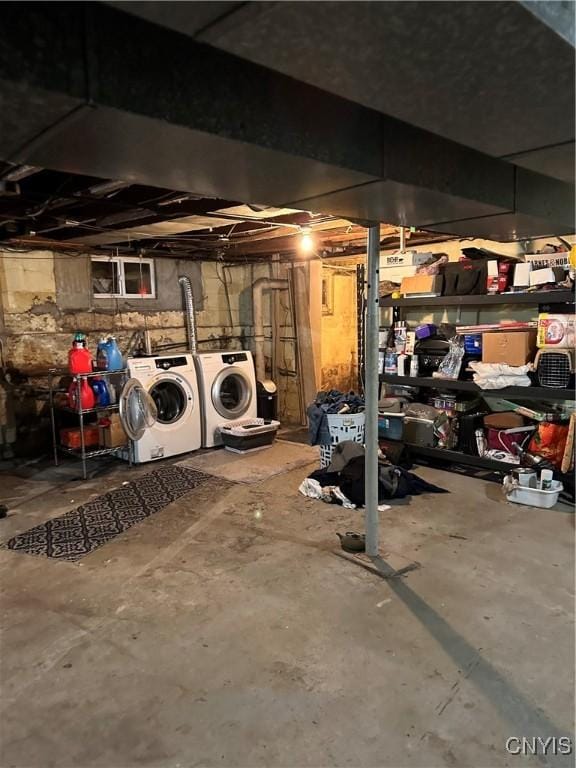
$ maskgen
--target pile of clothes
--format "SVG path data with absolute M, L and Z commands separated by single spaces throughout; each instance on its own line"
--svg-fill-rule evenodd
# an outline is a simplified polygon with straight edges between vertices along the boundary
M 353 392 L 343 393 L 338 390 L 331 390 L 326 392 L 318 392 L 315 401 L 308 407 L 307 412 L 309 428 L 309 439 L 311 445 L 331 445 L 331 438 L 328 423 L 326 416 L 330 414 L 353 414 L 364 411 L 365 406 L 364 399 L 360 396 Z
M 365 451 L 363 445 L 350 441 L 344 441 L 335 446 L 331 462 L 328 467 L 312 472 L 300 486 L 299 490 L 303 495 L 332 503 L 338 503 L 347 508 L 363 507 L 365 502 Z M 383 455 L 379 460 L 378 487 L 378 502 L 382 505 L 385 501 L 425 493 L 444 493 L 449 492 L 426 481 L 404 468 L 390 463 Z

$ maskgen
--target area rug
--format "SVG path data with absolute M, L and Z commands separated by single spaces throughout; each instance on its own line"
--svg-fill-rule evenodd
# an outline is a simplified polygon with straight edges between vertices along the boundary
M 189 467 L 234 482 L 250 484 L 263 481 L 269 478 L 315 462 L 319 463 L 319 453 L 318 448 L 280 440 L 276 440 L 270 447 L 250 453 L 242 454 L 237 454 L 221 448 L 194 456 L 179 463 L 179 466 Z
M 189 492 L 194 488 L 210 479 L 209 475 L 193 469 L 176 466 L 160 468 L 103 495 L 77 508 L 17 535 L 6 542 L 2 547 L 30 554 L 70 561 L 78 560 Z

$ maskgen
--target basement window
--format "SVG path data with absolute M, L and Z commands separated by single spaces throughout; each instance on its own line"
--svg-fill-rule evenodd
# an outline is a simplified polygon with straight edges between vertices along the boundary
M 133 257 L 118 257 L 92 256 L 91 261 L 91 277 L 92 293 L 95 298 L 111 298 L 115 297 L 128 298 L 156 298 L 154 260 L 145 258 Z

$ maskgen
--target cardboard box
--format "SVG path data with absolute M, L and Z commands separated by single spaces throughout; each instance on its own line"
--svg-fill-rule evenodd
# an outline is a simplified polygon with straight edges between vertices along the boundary
M 99 423 L 99 441 L 101 446 L 105 448 L 114 448 L 127 446 L 128 438 L 124 430 L 118 413 L 112 413 Z
M 425 263 L 433 254 L 430 252 L 423 252 L 409 251 L 411 252 L 397 253 L 384 255 L 381 257 L 380 268 L 393 267 L 419 266 Z
M 407 331 L 405 353 L 408 355 L 413 355 L 415 350 L 416 336 L 415 331 Z
M 539 348 L 549 347 L 573 349 L 576 345 L 576 315 L 572 314 L 558 314 L 540 313 L 538 319 L 538 335 L 537 344 Z
M 530 286 L 540 285 L 550 283 L 556 283 L 565 278 L 562 268 L 552 267 L 547 268 L 533 269 L 530 274 Z
M 521 366 L 533 360 L 536 352 L 536 329 L 523 331 L 492 332 L 482 333 L 482 362 L 506 364 L 512 366 Z
M 402 279 L 401 288 L 401 292 L 404 296 L 435 295 L 441 295 L 442 280 L 441 276 L 437 275 L 432 276 L 426 275 L 415 275 L 410 277 L 406 277 Z
M 514 271 L 513 284 L 516 287 L 526 287 L 530 285 L 530 276 L 532 269 L 532 263 L 519 263 L 515 265 Z

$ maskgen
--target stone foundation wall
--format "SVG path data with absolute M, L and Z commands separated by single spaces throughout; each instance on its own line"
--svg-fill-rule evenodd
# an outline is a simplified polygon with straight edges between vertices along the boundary
M 125 353 L 135 331 L 149 330 L 153 348 L 179 343 L 181 351 L 186 349 L 186 333 L 178 275 L 189 275 L 195 298 L 199 351 L 247 349 L 254 351 L 251 285 L 257 278 L 270 276 L 269 266 L 248 264 L 228 266 L 211 262 L 195 262 L 171 259 L 155 259 L 157 299 L 102 299 L 93 297 L 91 291 L 89 255 L 72 255 L 41 251 L 22 253 L 0 250 L 0 337 L 2 341 L 3 367 L 9 371 L 8 382 L 0 380 L 0 401 L 9 403 L 0 409 L 0 443 L 12 440 L 3 427 L 8 421 L 21 432 L 39 430 L 46 431 L 48 413 L 46 403 L 38 391 L 46 386 L 49 368 L 66 369 L 69 351 L 75 331 L 87 333 L 89 350 L 95 355 L 98 341 L 102 335 L 115 334 L 121 351 Z M 295 421 L 298 417 L 297 383 L 290 372 L 278 375 L 279 411 L 285 421 Z M 265 334 L 264 353 L 268 370 L 273 357 L 270 313 L 266 300 L 264 306 Z M 289 335 L 291 318 L 283 315 L 278 325 L 281 335 Z M 295 361 L 288 359 L 286 368 L 293 369 Z M 291 357 L 288 344 L 284 356 Z

